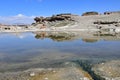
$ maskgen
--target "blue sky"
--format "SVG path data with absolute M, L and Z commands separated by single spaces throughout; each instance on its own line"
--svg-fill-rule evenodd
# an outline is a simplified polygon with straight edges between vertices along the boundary
M 12 17 L 13 18 L 18 16 L 18 18 L 16 19 L 23 17 L 21 18 L 26 17 L 28 20 L 30 16 L 30 19 L 34 18 L 31 16 L 49 16 L 53 14 L 61 13 L 65 13 L 82 14 L 83 12 L 90 11 L 97 11 L 101 13 L 105 11 L 116 11 L 120 10 L 120 0 L 1 0 L 0 5 L 0 18 L 1 18 L 4 20 L 4 18 Z M 0 23 L 2 20 L 0 19 Z

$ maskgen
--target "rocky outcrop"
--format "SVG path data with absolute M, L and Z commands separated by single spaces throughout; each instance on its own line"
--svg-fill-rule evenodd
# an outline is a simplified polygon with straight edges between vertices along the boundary
M 104 25 L 115 24 L 119 24 L 119 21 L 97 21 L 93 23 L 96 24 L 101 25 L 99 24 Z
M 96 12 L 92 11 L 94 12 L 86 12 L 81 15 L 83 16 L 87 16 L 94 15 L 98 15 L 100 13 Z
M 119 32 L 120 28 L 120 22 L 118 21 L 113 20 L 111 21 L 96 21 L 92 23 L 95 24 L 97 29 L 99 29 L 106 32 L 106 31 L 109 32 Z
M 71 15 L 72 17 L 73 15 L 69 13 L 65 14 L 60 14 L 54 15 L 50 17 L 37 17 L 34 19 L 36 22 L 37 23 L 41 23 L 42 24 L 46 22 L 50 22 L 59 21 L 67 20 L 72 21 Z
M 75 16 L 77 16 L 69 13 L 65 13 L 67 14 L 61 14 L 53 15 L 50 17 L 38 17 L 34 18 L 34 19 L 36 23 L 31 24 L 34 26 L 36 26 L 40 24 L 47 27 L 54 27 L 52 26 L 57 27 L 61 27 L 66 26 L 70 24 L 74 24 L 72 23 L 75 22 L 73 18 L 71 17 Z M 39 27 L 41 27 L 40 25 Z
M 113 12 L 107 11 L 109 12 L 104 12 L 104 15 L 116 14 L 116 13 L 119 14 L 120 14 L 120 11 L 111 11 Z

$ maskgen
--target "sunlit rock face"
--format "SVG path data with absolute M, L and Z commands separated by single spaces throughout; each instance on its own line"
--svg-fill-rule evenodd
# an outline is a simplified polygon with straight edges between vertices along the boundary
M 74 15 L 70 13 L 64 13 L 66 14 L 61 14 L 53 15 L 50 17 L 38 17 L 34 18 L 34 19 L 36 23 L 32 23 L 34 24 L 32 25 L 43 24 L 49 27 L 54 26 L 54 27 L 58 27 L 65 26 L 71 23 L 71 22 L 75 22 L 74 21 L 72 18 L 73 16 L 77 16 L 78 15 Z
M 35 23 L 42 23 L 46 21 L 48 22 L 57 21 L 70 20 L 72 20 L 72 18 L 70 17 L 75 16 L 69 13 L 66 14 L 60 14 L 54 15 L 50 17 L 37 17 L 33 19 L 37 22 Z

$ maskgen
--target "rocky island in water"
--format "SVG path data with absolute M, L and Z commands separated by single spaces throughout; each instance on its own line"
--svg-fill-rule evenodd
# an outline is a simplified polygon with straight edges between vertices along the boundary
M 40 44 L 44 47 L 40 47 L 40 49 L 44 48 L 43 50 L 39 50 L 38 47 L 39 47 L 39 43 L 35 43 L 36 45 L 31 49 L 30 44 L 28 43 L 33 43 L 26 40 L 25 44 L 21 42 L 25 46 L 30 47 L 28 48 L 32 50 L 34 48 L 38 51 L 33 51 L 35 55 L 31 54 L 33 53 L 24 49 L 25 48 L 20 48 L 20 50 L 17 48 L 20 53 L 25 54 L 21 51 L 25 51 L 27 55 L 29 54 L 31 56 L 24 56 L 22 60 L 21 61 L 22 56 L 18 54 L 15 54 L 16 57 L 12 56 L 12 52 L 10 57 L 14 57 L 11 60 L 8 55 L 6 58 L 5 55 L 1 53 L 0 56 L 0 80 L 120 80 L 120 59 L 119 50 L 115 49 L 117 53 L 113 54 L 115 52 L 111 50 L 111 48 L 102 48 L 103 52 L 99 50 L 101 48 L 100 43 L 92 45 L 92 44 L 89 43 L 95 43 L 101 40 L 104 41 L 119 41 L 120 39 L 120 11 L 112 12 L 104 12 L 103 14 L 96 12 L 92 11 L 94 12 L 88 12 L 84 13 L 80 16 L 75 14 L 68 13 L 62 14 L 53 15 L 50 17 L 38 17 L 34 18 L 35 22 L 30 25 L 5 25 L 1 24 L 0 27 L 0 39 L 2 35 L 20 33 L 29 32 L 27 33 L 32 32 L 33 35 L 34 33 L 34 38 L 38 41 L 42 39 L 46 40 L 47 41 Z M 84 43 L 88 43 L 79 48 L 78 46 L 82 46 L 82 44 L 76 41 L 75 43 L 78 47 L 72 46 L 71 47 L 73 48 L 68 48 L 70 47 L 67 42 L 65 43 L 65 41 L 69 41 L 74 42 L 74 40 L 79 40 L 80 38 Z M 110 54 L 104 52 L 105 49 L 109 52 L 109 50 L 112 51 Z M 58 49 L 54 46 L 56 46 L 60 48 L 60 52 L 56 51 Z M 92 47 L 96 46 L 97 45 L 96 52 Z M 55 45 L 51 44 L 52 42 L 51 40 L 55 41 Z M 11 48 L 10 50 L 6 49 L 11 52 L 15 49 Z M 64 43 L 68 46 L 64 48 Z M 4 45 L 2 48 L 4 53 Z M 12 39 L 13 41 L 13 37 L 9 37 Z M 35 39 L 31 39 L 32 42 Z M 50 42 L 46 42 L 49 40 L 50 38 Z M 55 49 L 53 50 L 49 50 L 53 48 Z M 56 42 L 60 42 L 61 43 L 56 43 Z M 45 46 L 45 45 L 49 45 L 50 46 Z M 18 61 L 15 60 L 18 58 Z M 19 39 L 15 39 L 16 41 Z M 74 53 L 76 54 L 72 54 L 72 52 Z M 77 53 L 81 52 L 81 54 Z M 98 54 L 94 54 L 96 53 L 100 53 Z M 5 58 L 5 62 L 4 64 L 4 60 Z M 86 46 L 87 44 L 88 48 Z M 102 47 L 104 47 L 103 44 Z M 37 53 L 40 52 L 40 54 Z M 62 45 L 57 45 L 60 44 Z M 90 50 L 91 52 L 88 51 Z

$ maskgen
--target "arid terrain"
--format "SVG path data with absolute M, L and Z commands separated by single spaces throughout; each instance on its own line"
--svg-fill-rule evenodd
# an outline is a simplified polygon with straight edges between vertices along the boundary
M 107 41 L 113 43 L 112 41 L 120 41 L 120 13 L 119 11 L 117 12 L 105 12 L 101 14 L 97 12 L 88 12 L 84 13 L 80 16 L 81 15 L 76 15 L 69 13 L 53 15 L 50 17 L 38 17 L 34 18 L 35 22 L 30 25 L 7 25 L 1 24 L 0 27 L 0 38 L 3 39 L 3 46 L 1 46 L 0 60 L 0 80 L 120 80 L 120 70 L 119 49 L 119 44 L 115 43 L 114 46 L 118 46 L 117 49 L 111 46 L 110 47 L 103 44 L 107 44 Z M 30 35 L 26 38 L 20 36 L 20 41 L 19 39 L 9 35 L 8 34 L 16 35 L 19 37 L 18 33 L 22 33 L 23 32 L 28 32 L 32 33 L 32 38 Z M 4 45 L 4 40 L 6 40 L 6 44 L 8 41 L 8 46 Z M 13 46 L 13 48 L 8 49 L 9 44 Z M 11 42 L 10 42 L 5 39 L 10 38 Z M 12 41 L 17 43 L 12 45 Z M 70 43 L 74 42 L 74 45 Z M 64 46 L 65 43 L 68 46 Z M 116 53 L 114 53 L 114 50 L 116 50 Z M 33 42 L 35 44 L 32 44 L 32 40 Z M 11 54 L 8 56 L 9 52 Z M 17 48 L 16 51 L 14 48 Z M 111 47 L 113 48 L 115 49 L 111 49 Z M 6 52 L 7 56 L 5 54 Z M 15 55 L 12 54 L 15 53 Z M 21 46 L 22 43 L 22 48 Z M 2 45 L 2 41 L 1 44 Z
M 68 13 L 62 14 L 52 15 L 54 16 L 48 17 L 37 17 L 34 19 L 35 21 L 36 22 L 31 24 L 33 25 L 23 25 L 19 26 L 18 24 L 18 26 L 12 25 L 6 26 L 8 25 L 0 25 L 0 32 L 26 32 L 33 31 L 31 32 L 38 31 L 97 31 L 114 32 L 120 32 L 120 13 L 119 11 L 117 12 L 106 12 L 103 14 L 96 14 L 96 12 L 87 12 L 85 13 L 81 16 Z

